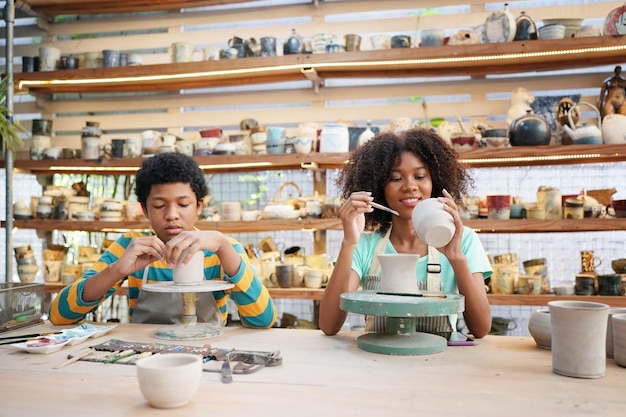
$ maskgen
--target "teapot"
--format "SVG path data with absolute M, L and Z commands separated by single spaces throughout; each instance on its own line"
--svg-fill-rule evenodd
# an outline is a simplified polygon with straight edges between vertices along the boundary
M 568 111 L 567 115 L 569 124 L 571 126 L 563 125 L 563 128 L 567 134 L 571 137 L 574 143 L 581 144 L 585 144 L 602 143 L 602 132 L 598 126 L 586 124 L 580 127 L 577 127 L 572 117 L 572 111 L 575 111 L 575 107 L 571 107 Z M 597 113 L 598 125 L 601 123 L 599 110 L 596 107 L 589 103 L 584 102 L 580 102 L 579 105 L 583 104 L 593 109 Z
M 605 144 L 622 144 L 626 143 L 626 115 L 618 114 L 607 114 L 602 121 L 601 129 L 603 142 Z
M 511 122 L 509 129 L 510 142 L 512 146 L 527 146 L 548 145 L 550 142 L 552 133 L 549 122 L 543 117 L 532 113 L 532 110 L 528 110 L 526 115 L 519 117 Z

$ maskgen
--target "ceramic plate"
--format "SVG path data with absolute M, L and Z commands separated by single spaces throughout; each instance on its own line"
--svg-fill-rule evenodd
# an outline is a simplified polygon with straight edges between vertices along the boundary
M 69 340 L 61 340 L 53 338 L 41 337 L 27 342 L 17 343 L 10 345 L 12 346 L 30 353 L 45 354 L 51 353 L 55 352 L 59 350 L 64 346 L 69 343 Z
M 90 335 L 91 338 L 96 338 L 104 335 L 114 328 L 118 326 L 116 325 L 97 325 L 86 323 L 79 326 L 83 331 L 93 331 L 93 334 Z
M 88 338 L 92 336 L 97 331 L 94 329 L 83 329 L 81 326 L 70 329 L 63 330 L 61 334 L 55 336 L 56 339 L 63 340 L 68 340 L 68 345 L 70 346 L 79 344 L 83 342 Z

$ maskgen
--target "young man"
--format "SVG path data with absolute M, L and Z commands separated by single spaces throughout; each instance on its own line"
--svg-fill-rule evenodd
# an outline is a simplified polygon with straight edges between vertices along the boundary
M 131 322 L 154 323 L 168 323 L 179 322 L 182 315 L 182 295 L 178 293 L 156 293 L 142 290 L 142 282 L 153 283 L 173 280 L 172 267 L 182 260 L 185 265 L 197 251 L 204 251 L 204 275 L 206 280 L 221 280 L 235 284 L 230 291 L 199 292 L 197 306 L 198 321 L 208 322 L 217 316 L 224 325 L 227 317 L 227 299 L 229 295 L 237 306 L 242 323 L 245 327 L 266 328 L 273 326 L 277 313 L 267 290 L 256 275 L 241 244 L 217 231 L 199 231 L 194 227 L 208 189 L 203 172 L 192 158 L 178 153 L 162 153 L 146 159 L 137 174 L 135 185 L 137 198 L 152 228 L 151 232 L 131 232 L 119 237 L 78 281 L 62 290 L 52 303 L 49 314 L 51 322 L 58 325 L 76 323 L 93 311 L 124 282 L 128 281 L 129 317 Z

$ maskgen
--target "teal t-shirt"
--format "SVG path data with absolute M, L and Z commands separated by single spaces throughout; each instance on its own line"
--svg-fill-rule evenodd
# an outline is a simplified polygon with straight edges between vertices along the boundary
M 485 279 L 491 276 L 493 270 L 477 233 L 468 227 L 464 226 L 462 241 L 462 251 L 466 256 L 469 268 L 472 273 L 481 272 Z M 382 234 L 378 232 L 363 233 L 358 241 L 352 261 L 352 268 L 361 278 L 361 284 L 365 286 L 365 277 L 369 274 L 370 266 L 374 256 L 377 244 L 382 237 Z M 458 289 L 453 269 L 445 255 L 439 252 L 439 263 L 441 267 L 440 280 L 446 293 L 458 293 Z M 427 272 L 428 256 L 422 256 L 418 261 L 416 273 L 416 279 L 419 281 L 427 281 Z M 397 252 L 389 241 L 386 245 L 383 253 L 390 254 L 397 254 Z

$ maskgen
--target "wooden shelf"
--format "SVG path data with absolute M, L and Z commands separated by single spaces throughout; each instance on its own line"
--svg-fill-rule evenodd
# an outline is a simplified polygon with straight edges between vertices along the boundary
M 626 307 L 626 296 L 599 296 L 595 295 L 589 296 L 563 296 L 546 294 L 548 295 L 519 295 L 513 294 L 509 295 L 493 294 L 488 294 L 488 297 L 490 305 L 515 305 L 538 306 L 545 306 L 550 301 L 560 300 L 577 301 L 588 301 L 602 303 L 610 305 L 612 307 Z
M 224 233 L 265 232 L 287 230 L 341 230 L 341 219 L 326 219 L 304 218 L 295 220 L 265 219 L 257 221 L 199 221 L 194 225 L 201 230 L 218 230 Z M 98 221 L 84 221 L 50 220 L 32 219 L 34 220 L 14 220 L 12 225 L 16 228 L 31 229 L 46 231 L 60 230 L 71 231 L 81 231 L 92 232 L 109 231 L 146 230 L 151 228 L 147 221 L 128 221 L 120 222 Z M 2 227 L 6 227 L 6 221 L 1 221 Z
M 459 151 L 461 161 L 469 167 L 476 168 L 547 165 L 565 165 L 585 163 L 602 163 L 626 161 L 626 144 L 621 145 L 581 145 L 559 146 L 520 146 L 504 148 L 484 148 Z M 338 169 L 344 166 L 350 158 L 350 153 L 319 153 L 301 154 L 294 153 L 290 154 L 198 156 L 194 158 L 205 172 L 214 173 L 298 169 Z M 111 175 L 134 175 L 145 158 L 108 158 L 100 161 L 93 161 L 80 159 L 60 160 L 15 160 L 14 167 L 16 172 L 44 175 L 59 173 L 73 173 Z M 4 167 L 4 161 L 0 161 L 0 167 Z
M 480 233 L 536 233 L 559 232 L 607 231 L 626 230 L 626 218 L 620 218 L 618 219 L 587 219 L 573 220 L 569 219 L 549 220 L 520 219 L 500 220 L 479 219 L 475 220 L 465 220 L 464 224 Z
M 241 155 L 225 155 L 195 156 L 194 158 L 204 172 L 213 173 L 243 172 L 290 169 L 326 169 L 341 168 L 350 159 L 350 153 L 314 153 L 304 154 L 292 153 L 290 154 Z M 106 158 L 99 161 L 79 159 L 55 160 L 18 160 L 13 163 L 16 172 L 44 175 L 49 175 L 57 173 L 68 173 L 111 175 L 134 175 L 146 158 Z M 1 161 L 0 166 L 4 167 L 4 161 Z M 623 150 L 626 154 L 626 145 Z
M 539 40 L 489 44 L 363 51 L 326 54 L 301 54 L 271 57 L 259 57 L 243 59 L 73 70 L 61 70 L 49 72 L 15 73 L 15 89 L 19 92 L 42 93 L 96 93 L 179 90 L 183 89 L 305 80 L 312 78 L 327 79 L 416 77 L 449 75 L 476 76 L 581 68 L 597 65 L 619 64 L 623 62 L 626 45 L 626 37 L 602 37 Z
M 17 2 L 17 7 L 30 9 L 34 14 L 49 17 L 64 15 L 100 14 L 115 13 L 132 13 L 152 11 L 158 11 L 175 10 L 183 8 L 188 8 L 201 7 L 250 2 L 254 2 L 254 0 L 160 0 L 156 1 L 142 0 L 65 0 L 61 1 L 57 0 L 27 0 Z
M 515 219 L 507 220 L 491 220 L 485 219 L 467 220 L 463 223 L 480 233 L 537 233 L 560 232 L 605 231 L 626 230 L 626 218 L 618 219 L 544 220 Z M 219 230 L 224 233 L 265 232 L 287 230 L 342 230 L 341 220 L 337 218 L 327 219 L 304 218 L 295 220 L 267 219 L 252 222 L 240 221 L 197 221 L 196 226 L 201 230 Z M 95 232 L 106 231 L 146 230 L 150 228 L 148 221 L 127 221 L 121 222 L 48 220 L 35 219 L 31 220 L 13 220 L 13 226 L 17 228 L 47 231 L 59 230 Z M 1 226 L 6 228 L 6 222 L 2 221 Z

